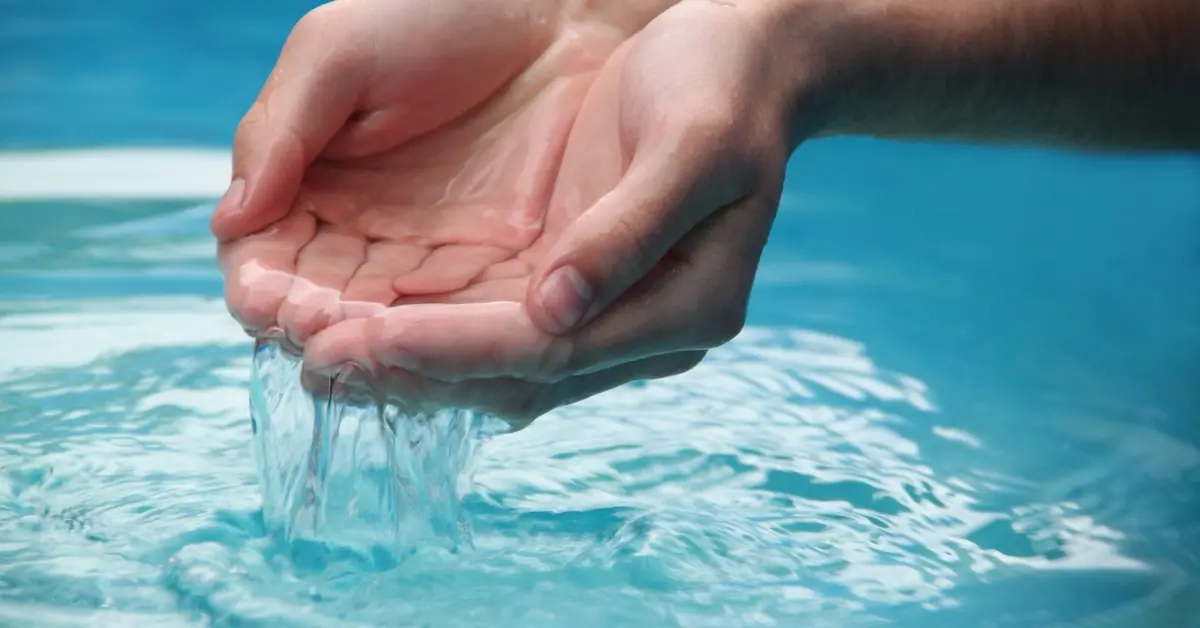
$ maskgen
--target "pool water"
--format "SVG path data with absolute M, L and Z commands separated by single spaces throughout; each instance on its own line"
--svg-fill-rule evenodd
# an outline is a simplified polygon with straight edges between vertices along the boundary
M 1193 158 L 1141 158 L 851 140 L 817 142 L 798 151 L 742 336 L 684 376 L 620 389 L 548 415 L 529 429 L 479 441 L 463 483 L 472 545 L 453 553 L 433 544 L 398 561 L 324 549 L 272 533 L 264 518 L 249 411 L 253 347 L 224 312 L 204 205 L 221 192 L 229 134 L 272 62 L 289 26 L 312 2 L 61 2 L 0 4 L 0 626 L 531 626 L 1200 626 L 1200 161 Z

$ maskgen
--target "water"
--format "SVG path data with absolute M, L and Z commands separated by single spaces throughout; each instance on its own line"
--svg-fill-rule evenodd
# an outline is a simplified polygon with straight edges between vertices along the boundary
M 63 175 L 46 186 L 15 170 L 7 150 L 127 146 L 222 147 L 304 2 L 168 4 L 124 2 L 0 5 L 0 626 L 861 626 L 1194 626 L 1200 613 L 1200 426 L 1195 382 L 1200 374 L 1200 165 L 1195 159 L 1131 159 L 864 141 L 826 141 L 802 149 L 792 163 L 783 206 L 756 285 L 747 332 L 686 376 L 621 389 L 551 414 L 524 431 L 474 439 L 471 460 L 440 520 L 469 523 L 469 542 L 418 526 L 393 537 L 365 516 L 343 524 L 361 537 L 306 531 L 289 539 L 264 503 L 249 406 L 256 353 L 224 311 L 201 203 L 220 191 L 221 180 L 156 154 L 57 162 L 93 173 L 97 163 L 125 164 L 95 181 Z M 397 538 L 433 538 L 412 552 L 374 551 Z
M 367 556 L 381 556 L 391 563 L 418 549 L 439 546 L 454 550 L 471 547 L 470 522 L 461 509 L 462 498 L 469 490 L 469 467 L 486 418 L 467 411 L 447 409 L 431 413 L 411 413 L 390 405 L 348 402 L 336 379 L 301 384 L 301 359 L 286 352 L 268 335 L 256 343 L 251 380 L 252 430 L 266 525 L 293 545 L 299 541 Z

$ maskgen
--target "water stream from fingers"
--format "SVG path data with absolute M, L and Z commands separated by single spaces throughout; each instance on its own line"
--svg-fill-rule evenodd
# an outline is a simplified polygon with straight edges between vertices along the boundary
M 469 488 L 470 466 L 481 428 L 480 418 L 469 411 L 451 410 L 417 414 L 387 404 L 351 402 L 339 394 L 337 378 L 315 386 L 302 384 L 302 360 L 283 350 L 273 336 L 266 335 L 256 342 L 250 391 L 255 450 L 266 525 L 285 538 L 293 553 L 308 560 L 331 555 L 348 555 L 389 564 L 422 547 L 438 546 L 452 550 L 471 546 L 471 530 L 461 507 L 462 497 Z

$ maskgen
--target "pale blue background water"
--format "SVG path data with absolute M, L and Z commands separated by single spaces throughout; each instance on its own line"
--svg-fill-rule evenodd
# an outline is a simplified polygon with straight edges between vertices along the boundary
M 1196 625 L 1200 555 L 1200 391 L 1200 160 L 1185 158 L 1118 158 L 867 141 L 831 141 L 804 147 L 792 163 L 784 205 L 754 293 L 750 334 L 688 377 L 615 393 L 551 417 L 521 435 L 488 442 L 480 455 L 474 496 L 479 554 L 454 561 L 431 558 L 379 579 L 314 585 L 259 530 L 246 405 L 249 347 L 223 315 L 203 214 L 180 202 L 0 203 L 0 625 L 326 625 L 338 616 L 374 625 L 854 625 L 883 622 L 914 626 L 1053 625 Z M 306 2 L 0 1 L 0 150 L 106 146 L 224 146 Z

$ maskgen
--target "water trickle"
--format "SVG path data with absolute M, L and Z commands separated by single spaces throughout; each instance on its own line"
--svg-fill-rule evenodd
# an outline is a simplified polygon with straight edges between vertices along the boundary
M 411 414 L 385 404 L 350 403 L 336 394 L 337 381 L 328 382 L 324 390 L 305 389 L 301 382 L 301 359 L 285 352 L 270 336 L 256 342 L 251 379 L 251 406 L 256 460 L 263 497 L 263 513 L 266 524 L 293 545 L 313 546 L 377 557 L 383 555 L 399 558 L 421 547 L 438 546 L 453 550 L 471 546 L 471 529 L 460 504 L 470 484 L 470 466 L 482 427 L 482 418 L 466 410 L 444 410 L 434 413 Z

